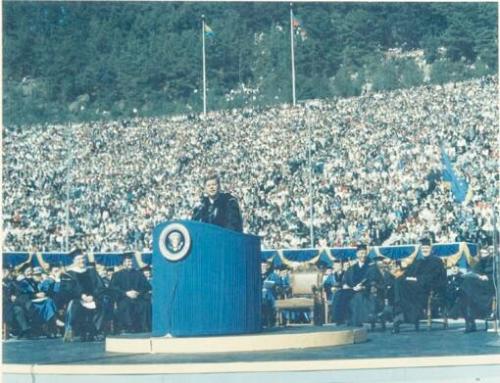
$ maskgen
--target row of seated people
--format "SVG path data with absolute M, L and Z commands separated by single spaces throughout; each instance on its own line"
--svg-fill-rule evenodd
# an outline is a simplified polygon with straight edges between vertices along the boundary
M 13 271 L 5 269 L 3 279 L 3 319 L 10 332 L 20 337 L 31 337 L 43 333 L 51 337 L 59 332 L 59 328 L 64 328 L 64 340 L 72 340 L 75 335 L 87 341 L 110 332 L 146 332 L 151 330 L 151 270 L 135 270 L 130 256 L 124 257 L 122 268 L 115 272 L 97 267 L 90 253 L 88 265 L 83 254 L 75 253 L 73 264 L 67 269 L 54 267 L 47 273 L 40 268 L 31 268 L 30 260 Z M 330 302 L 331 310 L 330 317 L 336 323 L 357 326 L 367 323 L 393 321 L 393 331 L 398 333 L 400 324 L 405 321 L 414 323 L 417 327 L 430 292 L 434 291 L 445 303 L 445 307 L 451 317 L 463 316 L 466 320 L 466 332 L 476 331 L 475 318 L 483 318 L 491 313 L 493 294 L 493 262 L 492 251 L 481 249 L 480 258 L 468 273 L 462 274 L 454 267 L 448 278 L 442 259 L 431 254 L 430 240 L 424 239 L 420 251 L 422 255 L 407 267 L 396 262 L 388 264 L 382 260 L 368 261 L 366 245 L 359 245 L 357 251 L 357 260 L 355 264 L 335 262 L 333 270 L 326 271 L 323 282 L 325 300 Z M 271 326 L 275 323 L 274 304 L 277 298 L 285 298 L 290 291 L 287 273 L 278 274 L 265 262 L 263 272 L 263 311 L 264 325 Z M 313 319 L 308 310 L 290 310 L 283 313 L 287 322 L 307 322 Z M 114 324 L 113 329 L 108 328 L 110 323 Z
M 393 322 L 392 332 L 399 333 L 402 322 L 412 323 L 418 331 L 420 321 L 427 310 L 429 295 L 431 294 L 441 315 L 453 318 L 461 317 L 465 319 L 465 332 L 476 331 L 476 318 L 489 318 L 493 313 L 494 286 L 493 281 L 493 248 L 481 248 L 479 257 L 469 270 L 462 272 L 455 264 L 447 270 L 442 259 L 432 254 L 430 239 L 424 238 L 421 242 L 419 253 L 415 259 L 409 264 L 380 257 L 373 259 L 367 259 L 367 247 L 363 244 L 358 245 L 355 262 L 334 261 L 333 268 L 326 269 L 323 276 L 323 301 L 330 309 L 325 315 L 320 310 L 312 315 L 323 315 L 322 322 L 331 321 L 339 325 L 361 326 L 365 323 L 369 323 L 374 327 L 376 322 L 380 322 L 384 330 L 386 322 Z M 286 299 L 291 295 L 287 271 L 276 272 L 267 262 L 262 268 L 263 290 L 263 316 L 265 325 L 272 327 L 275 323 L 275 303 L 277 299 Z
M 149 267 L 138 270 L 133 267 L 132 257 L 124 255 L 123 263 L 117 270 L 96 265 L 91 252 L 87 256 L 78 250 L 73 252 L 73 263 L 68 267 L 52 267 L 45 270 L 40 267 L 31 267 L 31 258 L 14 269 L 4 269 L 2 282 L 3 292 L 3 320 L 4 336 L 11 334 L 20 338 L 34 338 L 40 336 L 55 337 L 62 334 L 64 341 L 73 341 L 77 336 L 83 341 L 99 340 L 110 333 L 147 332 L 151 330 L 151 271 Z

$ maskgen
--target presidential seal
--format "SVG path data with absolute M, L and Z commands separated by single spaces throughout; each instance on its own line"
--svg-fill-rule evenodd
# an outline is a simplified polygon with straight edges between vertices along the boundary
M 159 246 L 160 252 L 168 261 L 178 261 L 187 256 L 191 246 L 191 238 L 187 229 L 184 225 L 177 223 L 173 223 L 164 228 L 160 234 L 159 239 Z

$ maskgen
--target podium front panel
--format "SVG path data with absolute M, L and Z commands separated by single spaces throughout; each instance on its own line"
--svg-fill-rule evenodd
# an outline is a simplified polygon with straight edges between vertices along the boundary
M 156 227 L 153 234 L 153 336 L 193 336 L 253 333 L 261 331 L 261 289 L 260 266 L 260 238 L 224 229 L 217 226 L 191 221 L 164 222 Z

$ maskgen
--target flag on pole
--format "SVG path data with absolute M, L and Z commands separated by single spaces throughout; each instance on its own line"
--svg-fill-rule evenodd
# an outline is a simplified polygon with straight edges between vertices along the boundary
M 292 16 L 292 25 L 294 29 L 295 29 L 299 28 L 302 24 L 300 20 L 295 16 Z
M 296 34 L 300 35 L 302 40 L 308 39 L 307 38 L 307 33 L 303 26 L 301 19 L 300 19 L 294 15 L 293 14 L 292 21 L 292 27 Z
M 443 181 L 449 183 L 454 197 L 455 201 L 461 203 L 466 202 L 470 199 L 471 195 L 471 191 L 468 184 L 466 180 L 458 178 L 454 170 L 449 157 L 445 150 L 443 145 L 441 145 L 441 156 L 443 167 L 442 175 Z
M 206 37 L 213 38 L 215 35 L 212 29 L 205 23 L 204 24 L 204 32 Z

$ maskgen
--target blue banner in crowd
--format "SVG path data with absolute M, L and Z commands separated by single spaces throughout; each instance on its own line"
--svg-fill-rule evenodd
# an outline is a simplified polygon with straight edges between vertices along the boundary
M 442 161 L 444 168 L 442 176 L 444 181 L 451 183 L 451 189 L 454 197 L 456 201 L 461 203 L 465 201 L 467 195 L 468 189 L 468 184 L 466 180 L 458 178 L 456 174 L 453 169 L 450 159 L 442 144 L 441 147 L 441 153 Z

